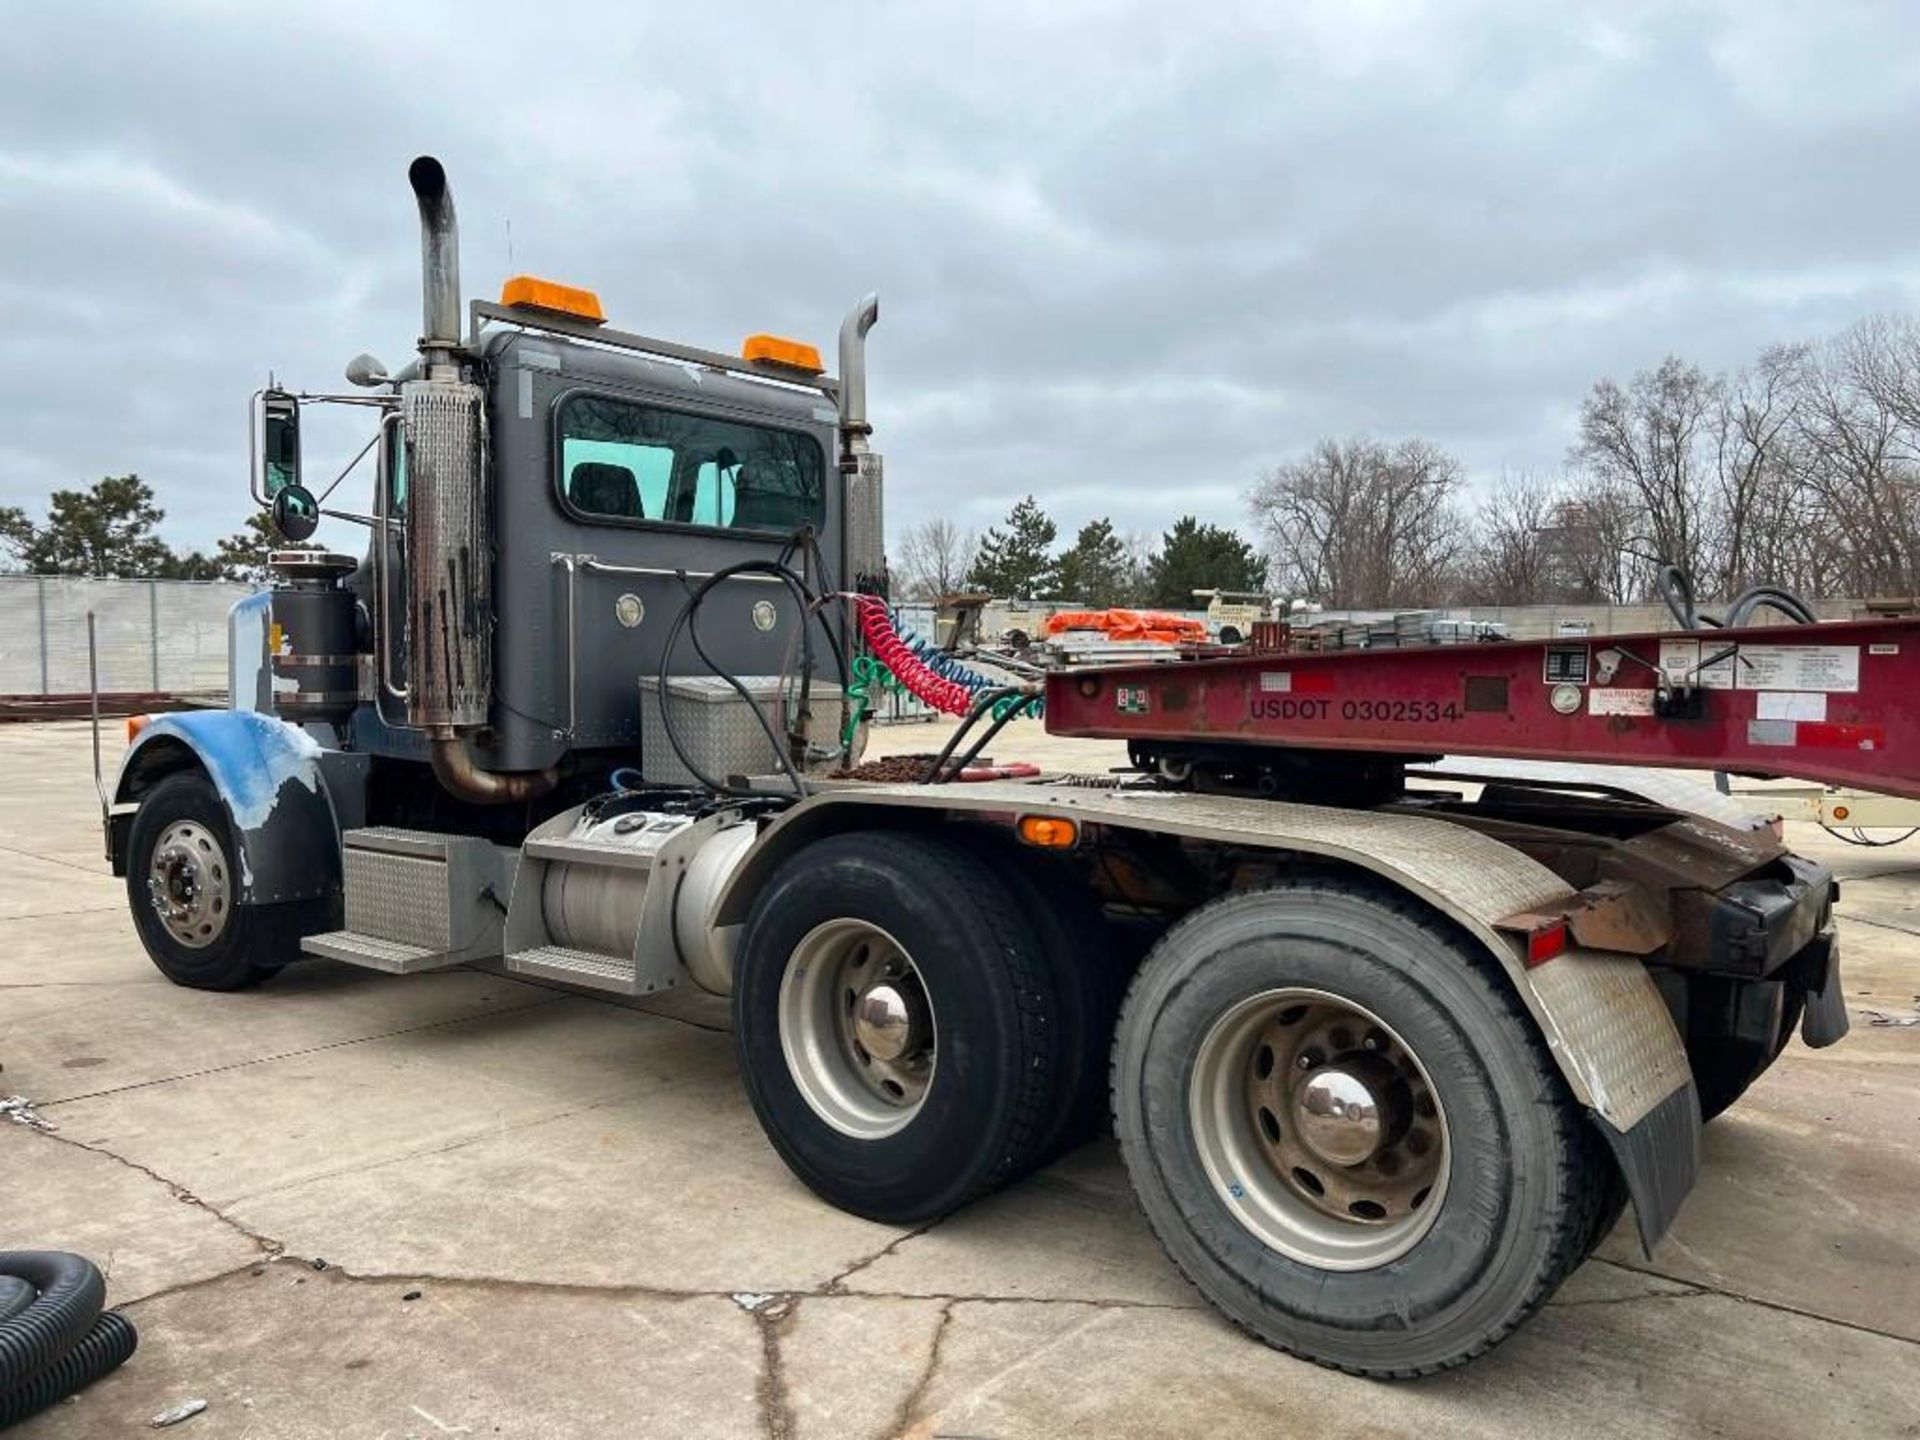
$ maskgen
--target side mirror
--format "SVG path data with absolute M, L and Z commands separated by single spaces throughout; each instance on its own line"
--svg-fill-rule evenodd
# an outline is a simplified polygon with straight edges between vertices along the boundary
M 262 438 L 261 471 L 266 499 L 272 501 L 284 487 L 299 486 L 301 469 L 299 426 L 299 402 L 292 394 L 270 389 L 262 397 Z
M 302 544 L 314 534 L 320 521 L 319 505 L 312 493 L 297 483 L 287 483 L 274 493 L 270 506 L 270 518 L 276 530 L 291 544 Z
M 363 388 L 373 388 L 389 382 L 389 375 L 383 363 L 370 354 L 362 353 L 353 358 L 346 367 L 345 375 L 350 384 Z

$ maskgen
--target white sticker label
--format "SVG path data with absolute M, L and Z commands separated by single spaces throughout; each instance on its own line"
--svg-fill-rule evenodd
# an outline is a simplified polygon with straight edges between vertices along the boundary
M 1747 645 L 1739 646 L 1736 670 L 1738 688 L 1750 690 L 1852 692 L 1859 690 L 1859 646 Z
M 1269 693 L 1283 693 L 1291 691 L 1291 672 L 1262 672 L 1260 678 L 1260 690 Z
M 1710 689 L 1733 689 L 1735 684 L 1733 646 L 1712 641 L 1704 643 L 1691 638 L 1661 641 L 1659 666 L 1668 685 Z
M 1756 718 L 1762 720 L 1792 720 L 1825 721 L 1827 717 L 1827 697 L 1825 693 L 1781 692 L 1762 692 L 1756 698 Z
M 1589 713 L 1596 716 L 1650 716 L 1654 714 L 1655 691 L 1651 689 L 1611 687 L 1592 689 L 1589 693 Z

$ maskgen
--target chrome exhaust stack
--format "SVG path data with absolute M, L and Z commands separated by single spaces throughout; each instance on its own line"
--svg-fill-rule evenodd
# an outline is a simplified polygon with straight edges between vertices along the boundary
M 839 425 L 841 440 L 840 470 L 846 478 L 845 568 L 850 589 L 886 593 L 883 466 L 881 456 L 870 449 L 868 439 L 873 429 L 867 418 L 866 369 L 866 336 L 878 319 L 878 294 L 868 294 L 845 318 L 839 331 Z
M 423 327 L 420 345 L 428 379 L 455 379 L 453 352 L 459 345 L 461 298 L 458 233 L 454 205 L 444 168 L 434 156 L 420 156 L 410 164 L 407 177 L 417 199 L 421 229 L 423 294 Z
M 458 239 L 454 205 L 444 168 L 436 158 L 422 155 L 411 163 L 407 176 L 418 203 L 421 229 L 423 314 L 421 377 L 400 385 L 408 480 L 407 530 L 408 606 L 405 621 L 411 676 L 406 698 L 408 724 L 428 734 L 435 773 L 447 790 L 479 803 L 510 803 L 543 793 L 557 782 L 554 770 L 504 775 L 474 765 L 466 737 L 488 722 L 492 687 L 493 550 L 484 390 L 463 377 Z

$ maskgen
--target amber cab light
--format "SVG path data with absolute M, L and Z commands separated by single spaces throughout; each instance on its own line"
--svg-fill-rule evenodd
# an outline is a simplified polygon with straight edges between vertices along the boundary
M 597 294 L 589 290 L 527 275 L 509 278 L 503 285 L 500 302 L 503 306 L 549 314 L 597 325 L 605 323 L 606 318 Z
M 806 343 L 767 334 L 754 334 L 743 341 L 742 356 L 746 361 L 771 364 L 809 374 L 821 374 L 824 368 L 818 349 Z

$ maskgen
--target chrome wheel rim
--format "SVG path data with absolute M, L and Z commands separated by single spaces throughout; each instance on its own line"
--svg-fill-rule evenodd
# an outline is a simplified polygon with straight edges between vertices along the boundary
M 1200 1160 L 1217 1196 L 1261 1243 L 1303 1264 L 1329 1270 L 1362 1270 L 1384 1265 L 1409 1251 L 1432 1228 L 1445 1194 L 1450 1153 L 1444 1112 L 1420 1058 L 1377 1015 L 1351 1000 L 1315 989 L 1287 988 L 1264 992 L 1235 1005 L 1210 1029 L 1196 1054 L 1189 1087 L 1189 1110 Z
M 152 852 L 147 883 L 151 905 L 170 937 L 187 948 L 203 949 L 222 934 L 231 912 L 231 873 L 221 842 L 206 826 L 194 820 L 178 820 L 165 827 Z
M 782 978 L 778 1003 L 780 1041 L 786 1063 L 800 1093 L 817 1115 L 839 1132 L 864 1140 L 883 1139 L 906 1126 L 923 1105 L 936 1063 L 936 1031 L 933 1012 L 921 974 L 903 947 L 883 929 L 850 917 L 815 926 L 795 947 Z

